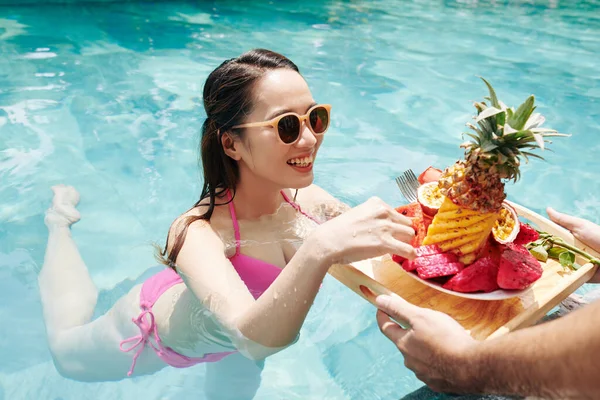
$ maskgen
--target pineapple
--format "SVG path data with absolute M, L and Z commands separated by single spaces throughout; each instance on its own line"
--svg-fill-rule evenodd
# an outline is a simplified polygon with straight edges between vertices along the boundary
M 475 261 L 484 247 L 496 221 L 499 217 L 502 204 L 506 196 L 504 189 L 504 181 L 517 181 L 520 176 L 520 156 L 528 162 L 528 157 L 543 158 L 528 150 L 545 148 L 545 137 L 558 136 L 568 136 L 550 129 L 540 128 L 545 119 L 539 114 L 533 114 L 535 96 L 530 96 L 516 111 L 499 101 L 493 88 L 486 80 L 481 78 L 488 87 L 490 107 L 484 102 L 477 102 L 473 105 L 477 108 L 476 125 L 467 124 L 475 133 L 467 133 L 473 140 L 460 146 L 465 149 L 465 157 L 446 169 L 437 184 L 445 198 L 439 210 L 428 229 L 427 235 L 423 242 L 424 246 L 437 244 L 443 251 L 448 251 L 457 255 L 460 261 L 467 265 Z

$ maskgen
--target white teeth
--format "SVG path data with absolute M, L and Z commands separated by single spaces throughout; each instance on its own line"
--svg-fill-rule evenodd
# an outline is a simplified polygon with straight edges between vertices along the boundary
M 311 156 L 307 157 L 301 158 L 295 158 L 288 161 L 288 164 L 295 165 L 297 165 L 301 167 L 305 167 L 309 165 L 313 162 L 313 157 Z

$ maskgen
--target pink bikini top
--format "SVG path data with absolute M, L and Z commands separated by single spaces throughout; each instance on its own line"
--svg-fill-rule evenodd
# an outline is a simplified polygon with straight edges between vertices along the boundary
M 256 299 L 268 288 L 281 272 L 281 268 L 261 260 L 240 253 L 240 243 L 241 237 L 238 222 L 233 204 L 231 200 L 231 195 L 228 190 L 229 207 L 234 229 L 236 244 L 236 254 L 229 259 L 241 278 L 245 283 L 253 296 Z M 284 200 L 301 213 L 317 223 L 319 223 L 315 218 L 301 210 L 299 206 L 288 198 L 288 196 L 281 190 Z
M 182 368 L 205 362 L 215 362 L 235 352 L 210 353 L 202 357 L 188 357 L 162 345 L 154 319 L 152 308 L 155 303 L 165 291 L 175 285 L 184 282 L 179 274 L 172 268 L 167 268 L 147 279 L 143 284 L 140 293 L 140 302 L 141 314 L 131 320 L 140 328 L 140 334 L 124 340 L 120 344 L 121 351 L 128 352 L 137 349 L 133 357 L 133 361 L 128 376 L 132 375 L 136 362 L 146 345 L 150 346 L 165 363 L 174 367 Z M 236 243 L 236 253 L 229 259 L 255 299 L 264 293 L 281 272 L 281 268 L 261 260 L 240 253 L 241 239 L 239 226 L 230 192 L 227 191 L 230 212 L 233 224 Z M 301 213 L 315 222 L 320 223 L 316 219 L 302 211 L 300 207 L 289 199 L 285 193 L 281 191 L 284 200 Z M 154 343 L 150 339 L 154 335 Z

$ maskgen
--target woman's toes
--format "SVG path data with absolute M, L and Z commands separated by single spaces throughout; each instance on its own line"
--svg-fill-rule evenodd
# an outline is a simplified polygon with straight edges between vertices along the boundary
M 73 187 L 61 184 L 51 187 L 54 194 L 51 208 L 46 213 L 45 222 L 48 227 L 54 225 L 69 226 L 80 219 L 80 213 L 75 207 L 79 201 L 79 194 Z

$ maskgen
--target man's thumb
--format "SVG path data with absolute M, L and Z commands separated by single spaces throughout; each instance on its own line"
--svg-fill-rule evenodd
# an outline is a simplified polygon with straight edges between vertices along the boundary
M 547 213 L 550 219 L 554 222 L 569 230 L 573 230 L 580 223 L 580 219 L 566 214 L 561 213 L 555 210 L 550 207 L 547 208 Z

